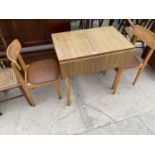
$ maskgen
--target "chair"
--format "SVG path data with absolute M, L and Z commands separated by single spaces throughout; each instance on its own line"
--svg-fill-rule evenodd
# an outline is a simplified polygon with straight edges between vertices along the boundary
M 8 61 L 6 57 L 6 53 L 5 51 L 1 52 L 0 55 L 0 92 L 4 92 L 4 93 L 10 90 L 11 89 L 16 88 L 20 86 L 17 80 L 14 72 L 12 68 L 10 67 L 6 67 L 5 62 Z M 0 40 L 1 40 L 4 47 L 4 50 L 7 48 L 7 44 L 2 33 L 1 28 L 0 31 Z M 3 100 L 0 100 L 0 103 L 2 103 L 2 102 L 14 99 L 18 97 L 21 97 L 21 95 L 17 95 L 19 96 L 14 96 L 14 97 Z M 2 114 L 0 111 L 0 115 L 2 116 Z
M 11 61 L 11 65 L 21 86 L 22 89 L 27 100 L 30 105 L 31 106 L 35 106 L 30 90 L 34 88 L 38 88 L 39 87 L 48 85 L 53 84 L 55 85 L 56 89 L 59 99 L 61 99 L 61 93 L 59 81 L 60 73 L 59 67 L 57 61 L 53 59 L 47 59 L 34 62 L 29 65 L 26 65 L 20 53 L 21 47 L 21 46 L 20 42 L 16 39 L 8 46 L 7 51 L 7 56 L 10 61 Z
M 143 62 L 141 64 L 139 61 L 136 57 L 135 55 L 132 60 L 131 60 L 129 64 L 123 67 L 116 68 L 116 72 L 117 72 L 115 79 L 113 83 L 112 90 L 113 88 L 113 93 L 116 93 L 116 91 L 118 87 L 118 85 L 120 81 L 121 76 L 124 70 L 129 69 L 135 67 L 139 67 L 138 72 L 133 83 L 134 86 L 135 84 L 139 78 L 144 69 L 146 64 L 147 64 L 155 49 L 155 33 L 154 33 L 151 31 L 141 26 L 137 25 L 136 24 L 133 28 L 133 32 L 132 30 L 133 37 L 131 42 L 132 42 L 134 45 L 137 39 L 138 39 L 142 40 L 145 44 L 149 46 L 150 48 Z
M 0 92 L 4 92 L 5 93 L 11 89 L 16 88 L 20 86 L 17 80 L 14 72 L 12 68 L 10 67 L 8 68 L 0 68 Z M 15 97 L 8 98 L 4 100 L 0 100 L 0 103 L 15 99 L 16 98 L 20 97 L 23 95 L 19 95 L 17 96 L 13 96 Z M 2 116 L 2 114 L 0 111 L 0 115 Z
M 129 20 L 125 20 L 125 24 L 122 31 L 122 34 L 126 35 L 131 40 L 133 36 L 133 32 L 132 34 L 133 30 L 133 28 L 135 24 L 134 24 L 132 20 L 128 19 Z M 136 25 L 139 25 L 144 27 L 148 29 L 149 29 L 151 25 L 153 22 L 153 20 L 151 19 L 142 19 L 140 20 L 136 20 Z M 142 42 L 143 43 L 139 38 L 137 41 L 138 42 Z

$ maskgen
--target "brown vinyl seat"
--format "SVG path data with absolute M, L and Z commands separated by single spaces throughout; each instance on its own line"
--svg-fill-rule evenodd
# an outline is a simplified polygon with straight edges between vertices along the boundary
M 33 84 L 38 84 L 46 82 L 53 81 L 59 78 L 60 72 L 58 64 L 56 61 L 57 60 L 51 59 L 47 59 L 45 60 L 37 61 L 30 64 L 30 66 L 28 68 L 28 81 Z

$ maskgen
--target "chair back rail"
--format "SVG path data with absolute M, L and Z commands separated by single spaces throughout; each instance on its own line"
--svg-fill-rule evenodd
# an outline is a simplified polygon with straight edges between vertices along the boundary
M 137 38 L 141 40 L 149 46 L 149 47 L 154 48 L 155 48 L 155 33 L 141 26 L 137 25 L 135 25 L 133 29 L 133 35 Z
M 7 53 L 6 51 L 8 59 L 14 64 L 15 64 L 15 65 L 19 71 L 24 71 L 24 74 L 25 82 L 27 82 L 27 66 L 22 57 L 20 53 L 22 47 L 21 46 L 20 42 L 16 39 L 8 46 L 7 51 Z
M 134 45 L 137 39 L 139 39 L 143 41 L 146 45 L 150 47 L 148 52 L 145 58 L 141 67 L 143 67 L 143 69 L 148 62 L 152 55 L 155 50 L 155 33 L 151 31 L 150 30 L 138 25 L 135 25 L 133 29 L 133 35 L 134 35 L 131 41 Z

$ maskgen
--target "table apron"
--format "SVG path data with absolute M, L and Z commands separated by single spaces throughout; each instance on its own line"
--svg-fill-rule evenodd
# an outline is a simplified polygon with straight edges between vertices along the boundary
M 66 61 L 67 62 L 62 62 L 60 63 L 61 73 L 64 78 L 71 77 L 79 75 L 84 74 L 95 72 L 103 71 L 109 69 L 120 67 L 128 64 L 129 62 L 132 58 L 134 54 L 135 50 L 136 49 L 130 49 L 124 51 L 107 54 L 90 57 L 86 58 L 82 58 L 74 60 Z

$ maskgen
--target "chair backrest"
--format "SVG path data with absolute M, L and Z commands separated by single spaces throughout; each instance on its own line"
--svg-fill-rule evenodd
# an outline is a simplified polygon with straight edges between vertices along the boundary
M 147 55 L 144 60 L 144 64 L 146 64 L 149 60 L 155 50 L 155 33 L 151 31 L 150 30 L 138 25 L 135 25 L 133 28 L 133 34 L 132 43 L 135 44 L 136 40 L 139 39 L 143 41 L 144 43 L 150 47 L 150 49 Z
M 155 48 L 155 33 L 141 26 L 137 25 L 135 25 L 133 29 L 133 35 L 144 42 L 145 43 L 150 47 L 153 48 Z
M 21 72 L 23 71 L 24 73 L 24 79 L 26 83 L 27 81 L 27 66 L 24 61 L 20 53 L 21 49 L 21 45 L 19 41 L 16 39 L 8 46 L 6 53 L 8 58 L 12 63 L 12 66 L 14 69 L 17 74 L 18 71 L 18 74 L 15 75 L 19 75 L 22 76 Z
M 25 72 L 26 68 L 26 65 L 20 53 L 22 47 L 21 46 L 20 42 L 16 39 L 15 40 L 11 42 L 11 43 L 8 47 L 6 52 L 7 54 L 8 59 L 14 64 L 15 64 L 18 69 L 21 70 L 23 69 Z

